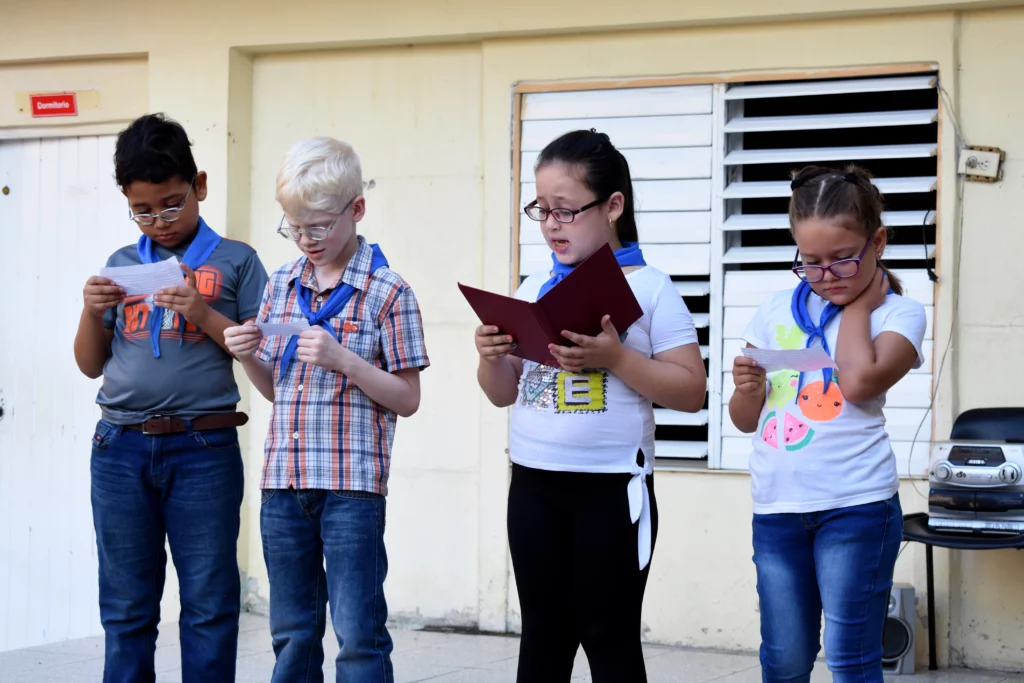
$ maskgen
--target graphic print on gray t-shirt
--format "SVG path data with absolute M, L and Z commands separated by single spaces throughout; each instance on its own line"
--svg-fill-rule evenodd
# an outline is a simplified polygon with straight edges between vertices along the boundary
M 104 327 L 114 330 L 112 353 L 104 368 L 102 385 L 97 398 L 105 419 L 116 424 L 135 424 L 156 415 L 190 419 L 201 415 L 234 411 L 239 398 L 230 356 L 195 325 L 187 323 L 182 336 L 178 316 L 168 309 L 164 312 L 160 344 L 161 358 L 154 358 L 150 335 L 150 316 L 153 310 L 153 296 L 130 297 L 104 316 Z M 212 308 L 234 322 L 255 318 L 268 277 L 255 251 L 244 243 L 224 239 L 196 272 L 197 288 Z M 119 249 L 107 261 L 107 266 L 124 266 L 140 264 L 136 245 Z M 154 244 L 157 256 L 165 260 L 174 254 L 181 261 L 189 243 L 185 242 L 170 250 Z

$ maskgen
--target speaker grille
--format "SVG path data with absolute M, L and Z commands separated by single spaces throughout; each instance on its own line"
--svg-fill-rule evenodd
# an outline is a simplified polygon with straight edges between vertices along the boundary
M 887 617 L 883 629 L 883 651 L 882 660 L 884 664 L 894 664 L 907 653 L 912 641 L 912 635 L 909 625 L 901 619 Z

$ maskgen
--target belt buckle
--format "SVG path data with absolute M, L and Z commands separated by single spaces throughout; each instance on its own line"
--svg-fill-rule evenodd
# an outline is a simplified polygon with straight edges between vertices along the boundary
M 157 415 L 143 422 L 143 428 L 142 433 L 145 435 L 161 435 L 169 432 L 171 424 L 171 418 L 168 416 L 161 416 Z M 165 431 L 155 433 L 149 432 L 146 426 L 159 420 L 160 424 L 165 427 Z

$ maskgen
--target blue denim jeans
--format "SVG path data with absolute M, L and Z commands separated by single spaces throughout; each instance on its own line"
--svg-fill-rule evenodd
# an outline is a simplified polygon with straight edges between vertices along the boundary
M 289 489 L 262 491 L 261 528 L 263 549 L 270 585 L 270 627 L 276 661 L 271 683 L 323 683 L 324 640 L 328 601 L 333 626 L 340 648 L 336 661 L 336 680 L 340 683 L 393 683 L 392 641 L 386 627 L 387 609 L 383 588 L 388 566 L 384 543 L 386 504 L 383 496 L 363 492 Z
M 760 651 L 763 683 L 807 683 L 819 649 L 821 616 L 824 611 L 825 626 L 824 643 L 826 663 L 836 683 L 882 683 L 882 635 L 892 578 L 903 530 L 902 510 L 897 496 L 886 501 L 807 514 L 783 514 L 753 515 L 753 541 L 761 619 L 762 644 Z
M 169 544 L 180 587 L 181 612 L 179 623 L 183 683 L 219 683 L 234 681 L 240 605 L 240 582 L 236 554 L 244 482 L 242 461 L 235 428 L 150 437 L 100 420 L 92 442 L 91 473 L 91 497 L 98 552 L 100 617 L 105 633 L 104 683 L 150 683 L 155 680 L 154 657 L 166 566 L 165 537 Z

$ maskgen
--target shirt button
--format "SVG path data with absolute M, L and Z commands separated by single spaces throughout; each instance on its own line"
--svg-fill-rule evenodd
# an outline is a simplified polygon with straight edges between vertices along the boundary
M 318 303 L 322 303 L 323 299 L 323 298 L 322 294 L 321 296 L 318 296 L 316 300 Z
M 294 432 L 292 436 L 293 436 L 293 439 L 298 440 L 299 438 L 299 434 L 298 432 Z
M 297 390 L 301 392 L 303 390 L 304 386 L 301 384 L 299 384 Z

